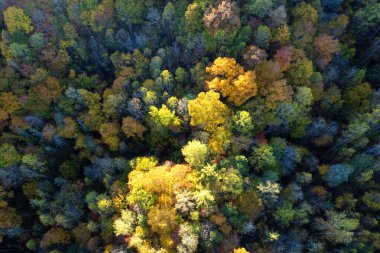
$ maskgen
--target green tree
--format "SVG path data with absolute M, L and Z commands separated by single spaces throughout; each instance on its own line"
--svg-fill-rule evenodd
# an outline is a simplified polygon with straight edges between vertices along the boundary
M 283 204 L 275 210 L 274 215 L 275 220 L 279 222 L 286 227 L 290 225 L 291 221 L 292 223 L 294 219 L 297 211 L 293 208 L 292 204 L 288 202 L 286 202 Z
M 117 15 L 116 14 L 117 17 L 120 21 L 132 24 L 139 24 L 143 23 L 144 13 L 145 15 L 146 8 L 143 1 L 125 0 L 116 0 L 115 3 L 115 8 Z
M 349 218 L 345 213 L 341 213 L 333 211 L 327 211 L 326 213 L 327 219 L 325 220 L 318 218 L 316 220 L 315 227 L 323 233 L 322 236 L 332 243 L 336 245 L 337 244 L 347 244 L 353 241 L 354 237 L 354 230 L 358 228 L 359 224 L 359 220 L 356 218 Z
M 203 11 L 201 5 L 196 2 L 189 4 L 185 13 L 186 30 L 191 33 L 194 33 L 202 30 L 202 25 Z
M 262 19 L 268 14 L 270 9 L 273 7 L 274 3 L 272 0 L 249 0 L 246 5 L 245 7 L 247 11 L 248 12 L 256 16 L 260 19 Z
M 121 217 L 115 220 L 114 223 L 114 232 L 116 236 L 121 235 L 126 236 L 132 234 L 133 231 L 136 223 L 137 222 L 137 218 L 135 213 L 127 209 L 128 210 L 122 210 L 121 213 Z
M 256 30 L 254 34 L 255 38 L 254 40 L 255 42 L 259 47 L 267 49 L 268 48 L 271 37 L 271 32 L 269 27 L 262 25 L 256 29 Z
M 233 129 L 235 130 L 237 134 L 248 136 L 252 135 L 254 128 L 254 124 L 251 115 L 246 111 L 239 111 L 234 115 L 233 120 Z
M 363 201 L 367 206 L 376 211 L 379 211 L 380 209 L 380 193 L 378 192 L 373 191 L 369 191 L 365 193 L 362 199 L 363 199 Z
M 19 155 L 16 149 L 13 145 L 8 143 L 5 143 L 0 146 L 0 167 L 6 167 L 11 166 L 16 164 L 20 161 L 21 157 L 20 153 Z
M 184 157 L 186 162 L 191 166 L 195 168 L 199 168 L 203 165 L 204 165 L 208 157 L 208 153 L 209 153 L 207 145 L 206 145 L 199 141 L 195 140 L 187 142 L 187 145 L 182 148 L 182 153 Z
M 276 160 L 273 154 L 273 150 L 272 147 L 266 144 L 262 144 L 257 147 L 253 148 L 253 152 L 251 158 L 250 157 L 250 162 L 256 171 L 263 171 L 273 169 L 276 167 Z

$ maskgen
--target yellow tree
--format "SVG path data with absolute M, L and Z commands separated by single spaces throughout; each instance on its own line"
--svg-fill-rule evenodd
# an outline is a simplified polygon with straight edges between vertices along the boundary
M 157 249 L 164 249 L 164 252 L 172 252 L 176 244 L 172 233 L 178 228 L 181 214 L 176 211 L 187 198 L 178 198 L 178 192 L 188 192 L 190 201 L 197 188 L 197 173 L 188 165 L 175 165 L 168 163 L 162 166 L 157 166 L 156 162 L 149 158 L 140 158 L 131 164 L 134 169 L 129 175 L 128 187 L 130 192 L 126 196 L 129 208 L 125 210 L 122 209 L 120 217 L 115 220 L 114 225 L 115 233 L 128 236 L 131 235 L 131 239 L 130 246 L 137 248 L 138 252 L 151 252 L 145 250 L 148 245 L 149 250 L 153 250 L 151 244 L 159 247 L 152 252 L 162 252 Z M 147 224 L 143 225 L 139 223 L 135 213 L 135 208 L 143 210 L 142 214 Z M 151 167 L 148 169 L 144 169 L 139 167 Z M 159 237 L 159 245 L 155 238 Z M 194 203 L 190 208 L 195 208 Z
M 236 248 L 238 249 L 234 249 L 233 253 L 250 253 L 244 248 Z
M 190 117 L 191 115 L 191 120 L 190 124 L 193 126 L 197 126 L 201 127 L 205 130 L 213 133 L 217 126 L 222 126 L 227 124 L 230 112 L 227 106 L 219 100 L 220 94 L 212 90 L 206 93 L 202 92 L 198 94 L 197 98 L 188 102 L 188 108 Z
M 208 144 L 210 148 L 214 153 L 219 154 L 221 155 L 226 153 L 227 149 L 230 147 L 232 136 L 230 129 L 222 126 L 223 127 L 217 127 L 212 134 L 209 140 Z
M 242 66 L 238 64 L 234 58 L 218 57 L 213 63 L 210 67 L 206 67 L 206 72 L 210 75 L 212 79 L 210 81 L 206 81 L 208 88 L 221 92 L 223 97 L 227 97 L 228 101 L 235 103 L 237 105 L 241 105 L 249 99 L 257 94 L 257 87 L 255 79 L 255 71 L 249 71 L 245 72 Z
M 33 26 L 31 24 L 31 19 L 26 15 L 22 9 L 12 6 L 3 12 L 4 16 L 4 20 L 6 25 L 9 32 L 12 33 L 18 30 L 21 30 L 25 32 L 25 33 L 29 33 L 33 30 Z
M 176 116 L 174 111 L 169 110 L 165 104 L 164 103 L 160 109 L 156 108 L 158 107 L 152 106 L 150 108 L 149 115 L 151 116 L 152 120 L 156 126 L 156 127 L 160 128 L 161 127 L 168 128 L 173 130 L 177 130 L 180 127 L 181 123 L 180 119 Z

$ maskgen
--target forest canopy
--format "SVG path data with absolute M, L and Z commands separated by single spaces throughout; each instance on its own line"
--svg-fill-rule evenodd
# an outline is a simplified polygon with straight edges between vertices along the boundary
M 217 252 L 224 253 L 323 253 L 380 253 L 380 3 L 376 0 L 100 0 L 0 0 L 0 252 L 77 253 L 173 253 Z

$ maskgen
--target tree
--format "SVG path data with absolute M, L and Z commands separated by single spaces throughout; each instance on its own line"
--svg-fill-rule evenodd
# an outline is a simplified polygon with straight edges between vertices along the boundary
M 130 161 L 130 166 L 136 170 L 141 171 L 148 171 L 151 169 L 152 169 L 158 165 L 158 161 L 157 160 L 155 157 L 138 157 Z
M 179 212 L 184 216 L 186 217 L 192 214 L 190 213 L 193 212 L 194 214 L 195 208 L 195 200 L 194 195 L 191 191 L 185 190 L 178 192 L 175 193 L 175 197 L 176 201 L 175 207 L 177 210 Z
M 332 55 L 340 51 L 339 45 L 339 41 L 335 39 L 335 41 L 330 35 L 324 34 L 320 34 L 315 38 L 314 43 L 314 54 L 316 58 L 317 66 L 321 68 L 322 69 L 326 67 L 331 61 L 332 59 Z
M 336 165 L 331 165 L 325 177 L 325 179 L 330 187 L 335 187 L 339 185 L 344 182 L 347 182 L 354 169 L 353 168 L 350 164 L 334 164 Z
M 355 12 L 354 17 L 354 18 L 358 25 L 358 30 L 365 28 L 365 29 L 372 28 L 376 27 L 380 22 L 380 16 L 379 12 L 380 8 L 380 4 L 378 3 L 368 2 L 364 7 Z
M 100 124 L 99 133 L 101 134 L 103 142 L 108 145 L 111 151 L 116 151 L 119 147 L 120 142 L 119 131 L 120 131 L 119 126 L 116 122 L 108 122 L 110 123 L 105 123 L 101 125 Z
M 300 109 L 305 109 L 312 105 L 313 101 L 313 97 L 311 89 L 307 87 L 303 86 L 304 87 L 298 87 L 295 96 L 295 102 L 302 108 Z
M 247 101 L 250 98 L 256 95 L 257 91 L 255 80 L 255 75 L 254 71 L 250 71 L 244 72 L 243 67 L 238 64 L 235 59 L 231 58 L 219 57 L 213 63 L 210 67 L 206 67 L 206 72 L 212 77 L 211 81 L 205 81 L 209 89 L 213 89 L 221 92 L 222 96 L 228 98 L 228 101 L 233 102 L 237 105 L 240 105 Z
M 190 247 L 193 248 L 194 244 L 185 240 L 185 231 L 181 230 L 180 217 L 178 216 L 183 214 L 183 218 L 188 219 L 186 213 L 195 218 L 195 211 L 200 212 L 200 208 L 207 208 L 209 201 L 204 205 L 204 200 L 196 191 L 197 173 L 187 165 L 174 165 L 168 163 L 162 166 L 156 166 L 148 170 L 133 170 L 129 175 L 129 190 L 127 198 L 130 207 L 134 208 L 127 213 L 134 215 L 136 208 L 144 211 L 138 214 L 137 221 L 133 221 L 133 225 L 137 222 L 139 226 L 132 225 L 132 229 L 125 226 L 127 221 L 123 221 L 119 228 L 128 234 L 132 232 L 131 246 L 135 247 L 140 251 L 144 250 L 143 244 L 137 242 L 142 235 L 146 243 L 150 244 L 156 239 L 143 236 L 141 233 L 143 228 L 145 234 L 149 233 L 158 236 L 159 240 L 155 246 L 156 250 L 160 248 L 167 250 L 174 249 L 177 245 L 181 249 Z M 182 239 L 180 243 L 175 242 L 174 231 L 179 227 L 179 235 Z M 184 203 L 183 199 L 190 200 L 190 203 Z M 214 198 L 211 194 L 205 198 Z M 127 223 L 131 223 L 130 216 Z M 197 205 L 191 205 L 194 201 Z
M 118 118 L 118 117 L 122 111 L 124 102 L 125 102 L 125 98 L 124 94 L 112 94 L 113 93 L 108 89 L 106 89 L 103 94 L 103 111 L 106 116 L 113 118 Z M 111 94 L 107 94 L 110 93 L 112 93 Z
M 204 165 L 208 157 L 208 149 L 207 145 L 204 144 L 199 141 L 195 140 L 191 141 L 189 141 L 187 145 L 182 148 L 182 150 L 181 150 L 186 162 L 191 166 L 195 168 L 199 168 L 203 165 Z
M 175 20 L 175 8 L 172 2 L 170 1 L 169 1 L 164 8 L 162 15 L 162 20 L 164 25 L 170 29 L 168 30 L 172 30 L 173 29 L 173 25 Z
M 129 116 L 128 116 L 124 118 L 123 117 L 122 125 L 122 129 L 128 138 L 137 137 L 141 139 L 143 138 L 143 133 L 148 129 L 138 121 L 135 119 Z
M 302 59 L 298 59 L 294 62 L 292 63 L 290 67 L 287 71 L 287 80 L 291 83 L 296 86 L 308 86 L 310 83 L 310 79 L 313 73 L 313 62 L 306 58 Z
M 363 199 L 363 202 L 370 208 L 376 211 L 380 210 L 380 193 L 378 192 L 373 191 L 369 191 L 365 193 L 362 199 Z
M 247 216 L 250 221 L 252 221 L 256 219 L 264 209 L 263 201 L 260 198 L 257 191 L 252 188 L 248 188 L 250 189 L 245 189 L 236 201 L 237 201 L 237 206 L 238 210 Z M 246 231 L 249 232 L 253 232 L 251 231 Z
M 148 223 L 151 227 L 152 232 L 157 233 L 160 237 L 162 245 L 166 248 L 174 248 L 174 243 L 172 239 L 171 239 L 169 235 L 174 229 L 178 225 L 177 222 L 176 212 L 175 208 L 169 206 L 163 205 L 165 206 L 159 206 L 151 210 L 148 214 Z
M 266 99 L 266 104 L 269 108 L 273 109 L 276 108 L 278 102 L 290 102 L 292 101 L 293 91 L 292 87 L 287 84 L 286 79 L 281 79 L 279 80 L 274 82 L 267 87 L 267 89 L 264 94 L 268 93 L 267 94 Z
M 278 42 L 283 46 L 285 46 L 289 44 L 290 38 L 291 33 L 290 35 L 289 27 L 286 25 L 281 25 L 281 26 L 275 29 L 274 32 L 273 37 L 272 35 L 271 41 Z
M 87 244 L 89 240 L 91 237 L 91 233 L 87 227 L 87 224 L 82 222 L 76 227 L 72 230 L 72 234 L 74 237 L 77 243 L 81 245 L 82 246 L 87 246 Z
M 278 208 L 276 210 L 274 213 L 274 216 L 275 220 L 279 222 L 287 228 L 294 219 L 296 215 L 296 209 L 295 211 L 291 203 L 287 202 L 286 202 Z
M 219 94 L 212 90 L 206 93 L 202 92 L 198 94 L 197 98 L 189 101 L 188 106 L 189 114 L 191 118 L 190 124 L 194 126 L 198 126 L 208 131 L 213 132 L 217 126 L 225 125 L 227 123 L 230 112 L 227 106 L 219 100 L 220 96 Z
M 324 146 L 330 144 L 333 140 L 338 130 L 338 126 L 335 122 L 330 123 L 325 120 L 322 118 L 318 118 L 313 120 L 312 124 L 308 127 L 307 132 L 306 134 L 308 139 L 312 141 L 312 143 L 318 146 Z
M 359 220 L 355 218 L 350 218 L 344 213 L 340 213 L 333 211 L 326 211 L 327 221 L 320 218 L 316 219 L 315 227 L 323 233 L 322 236 L 335 245 L 338 244 L 348 244 L 353 241 L 354 232 L 353 231 L 358 228 L 359 224 Z
M 249 0 L 245 7 L 248 13 L 251 13 L 256 16 L 260 19 L 262 19 L 268 14 L 269 10 L 273 7 L 274 3 L 272 0 Z
M 244 248 L 236 248 L 238 249 L 234 249 L 233 253 L 250 253 Z
M 331 34 L 335 36 L 339 36 L 342 35 L 346 28 L 349 22 L 349 20 L 348 16 L 344 14 L 340 14 L 336 19 L 329 22 L 328 27 L 330 31 L 330 35 Z
M 249 136 L 251 135 L 254 129 L 254 124 L 251 115 L 246 111 L 238 111 L 234 117 L 233 118 L 233 129 L 239 134 Z
M 47 225 L 56 226 L 60 226 L 66 229 L 70 229 L 78 225 L 78 223 L 81 219 L 84 212 L 84 201 L 82 187 L 84 186 L 80 183 L 65 183 L 53 194 L 41 191 L 40 190 L 36 192 L 36 196 L 32 200 L 33 205 L 38 208 L 38 212 L 39 218 L 42 224 Z M 49 201 L 49 205 L 45 204 Z
M 268 48 L 271 37 L 271 32 L 269 27 L 262 25 L 260 25 L 256 30 L 254 34 L 255 36 L 254 40 L 255 42 L 259 47 L 267 49 Z
M 179 128 L 181 123 L 180 119 L 176 116 L 175 117 L 175 112 L 169 110 L 166 105 L 163 104 L 161 108 L 159 110 L 157 107 L 153 106 L 150 107 L 149 115 L 150 115 L 152 120 L 154 124 L 157 128 L 168 128 L 174 130 L 175 130 Z
M 277 50 L 275 56 L 274 54 L 274 58 L 275 62 L 279 64 L 282 71 L 286 71 L 290 66 L 292 57 L 292 50 L 288 47 L 284 47 L 282 48 Z
M 71 243 L 70 242 L 70 234 L 63 229 L 58 227 L 53 227 L 44 234 L 43 237 L 40 242 L 40 245 L 43 249 L 55 244 L 63 244 L 63 245 Z
M 137 2 L 133 0 L 116 0 L 115 3 L 115 8 L 117 15 L 117 17 L 120 21 L 125 22 L 129 24 L 140 24 L 143 22 L 143 18 L 146 8 L 144 4 L 144 2 Z
M 281 186 L 277 183 L 274 183 L 270 181 L 266 181 L 265 183 L 260 183 L 257 187 L 258 190 L 261 197 L 266 203 L 270 205 L 272 203 L 276 202 L 278 198 L 278 194 L 279 194 L 281 190 Z
M 202 30 L 202 25 L 203 11 L 201 5 L 196 2 L 189 4 L 185 13 L 186 26 L 186 30 L 191 33 L 194 33 Z
M 366 82 L 349 89 L 343 94 L 343 98 L 345 102 L 349 107 L 351 110 L 360 112 L 365 113 L 363 112 L 368 112 L 370 109 L 370 103 L 369 98 L 372 93 L 372 89 L 369 83 Z
M 26 34 L 30 33 L 33 29 L 33 27 L 31 24 L 31 19 L 26 15 L 22 9 L 13 6 L 9 6 L 4 12 L 4 20 L 6 25 L 9 32 L 12 33 L 19 31 L 25 32 Z
M 231 140 L 231 134 L 232 136 L 230 129 L 225 127 L 216 127 L 213 131 L 209 139 L 208 144 L 211 150 L 212 151 L 216 154 L 222 155 L 226 153 L 226 151 L 230 148 Z
M 265 50 L 261 49 L 258 47 L 254 45 L 250 45 L 252 46 L 248 46 L 244 51 L 243 57 L 245 64 L 251 67 L 255 66 L 256 64 L 261 62 L 267 58 L 267 54 Z
M 318 20 L 318 14 L 316 10 L 309 4 L 302 2 L 292 9 L 292 16 L 293 20 L 292 27 L 292 39 L 294 42 L 299 48 L 303 48 L 309 50 L 313 42 L 313 38 L 316 32 L 316 28 L 315 26 Z
M 320 2 L 322 7 L 327 9 L 330 10 L 335 10 L 339 9 L 339 8 L 343 2 L 343 0 L 324 0 Z
M 281 66 L 279 63 L 271 61 L 264 61 L 256 65 L 255 70 L 258 89 L 258 91 L 260 95 L 265 95 L 269 94 L 267 90 L 270 84 L 282 78 L 283 74 L 281 70 Z
M 87 91 L 88 90 L 80 89 L 79 92 L 88 108 L 88 114 L 83 115 L 83 119 L 87 127 L 92 130 L 97 130 L 99 129 L 101 124 L 104 123 L 104 119 L 103 115 L 101 111 L 101 98 L 99 94 Z
M 19 155 L 16 149 L 13 145 L 8 143 L 5 143 L 0 146 L 0 167 L 7 167 L 15 165 L 20 161 L 21 157 L 20 153 Z
M 180 225 L 178 234 L 181 238 L 181 244 L 177 246 L 177 249 L 179 253 L 191 253 L 196 252 L 198 244 L 198 235 L 194 230 L 190 223 L 184 223 Z
M 231 168 L 229 169 L 221 169 L 220 173 L 221 177 L 218 183 L 218 188 L 222 193 L 227 194 L 232 198 L 238 198 L 238 197 L 243 191 L 243 179 L 241 175 L 237 169 Z
M 3 235 L 7 235 L 12 236 L 12 234 L 17 235 L 18 233 L 19 228 L 22 222 L 22 217 L 16 212 L 16 208 L 11 207 L 8 202 L 13 198 L 14 198 L 14 192 L 12 191 L 6 191 L 3 186 L 0 186 L 0 226 L 1 234 L 0 239 Z M 12 233 L 12 229 L 14 232 L 16 233 Z
M 287 16 L 286 9 L 284 5 L 281 5 L 275 9 L 270 10 L 269 12 L 269 16 L 271 20 L 271 24 L 276 27 L 287 23 Z
M 229 0 L 224 0 L 219 3 L 217 7 L 211 8 L 204 13 L 203 21 L 205 26 L 210 29 L 210 32 L 214 33 L 221 29 L 222 29 L 228 32 L 232 32 L 238 30 L 240 27 L 239 9 L 236 3 Z
M 62 88 L 60 85 L 59 80 L 54 77 L 48 77 L 45 83 L 43 84 L 38 85 L 34 86 L 32 90 L 38 94 L 42 100 L 46 101 L 47 102 L 52 102 L 57 100 L 61 94 L 62 90 Z
M 19 109 L 21 108 L 21 104 L 19 102 L 17 98 L 13 93 L 9 92 L 3 92 L 1 93 L 0 94 L 0 108 L 1 108 L 6 112 L 10 114 L 14 113 L 15 112 Z
M 260 145 L 257 147 L 253 148 L 253 152 L 250 161 L 252 165 L 256 171 L 263 171 L 273 169 L 276 167 L 276 161 L 274 156 L 272 147 L 266 144 L 262 144 L 264 145 Z

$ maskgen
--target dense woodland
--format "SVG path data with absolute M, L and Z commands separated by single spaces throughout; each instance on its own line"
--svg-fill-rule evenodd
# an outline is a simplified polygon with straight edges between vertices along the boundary
M 380 2 L 376 0 L 145 0 L 0 0 L 0 252 L 103 253 L 137 252 L 142 253 L 202 252 L 221 253 L 336 253 L 380 253 Z

